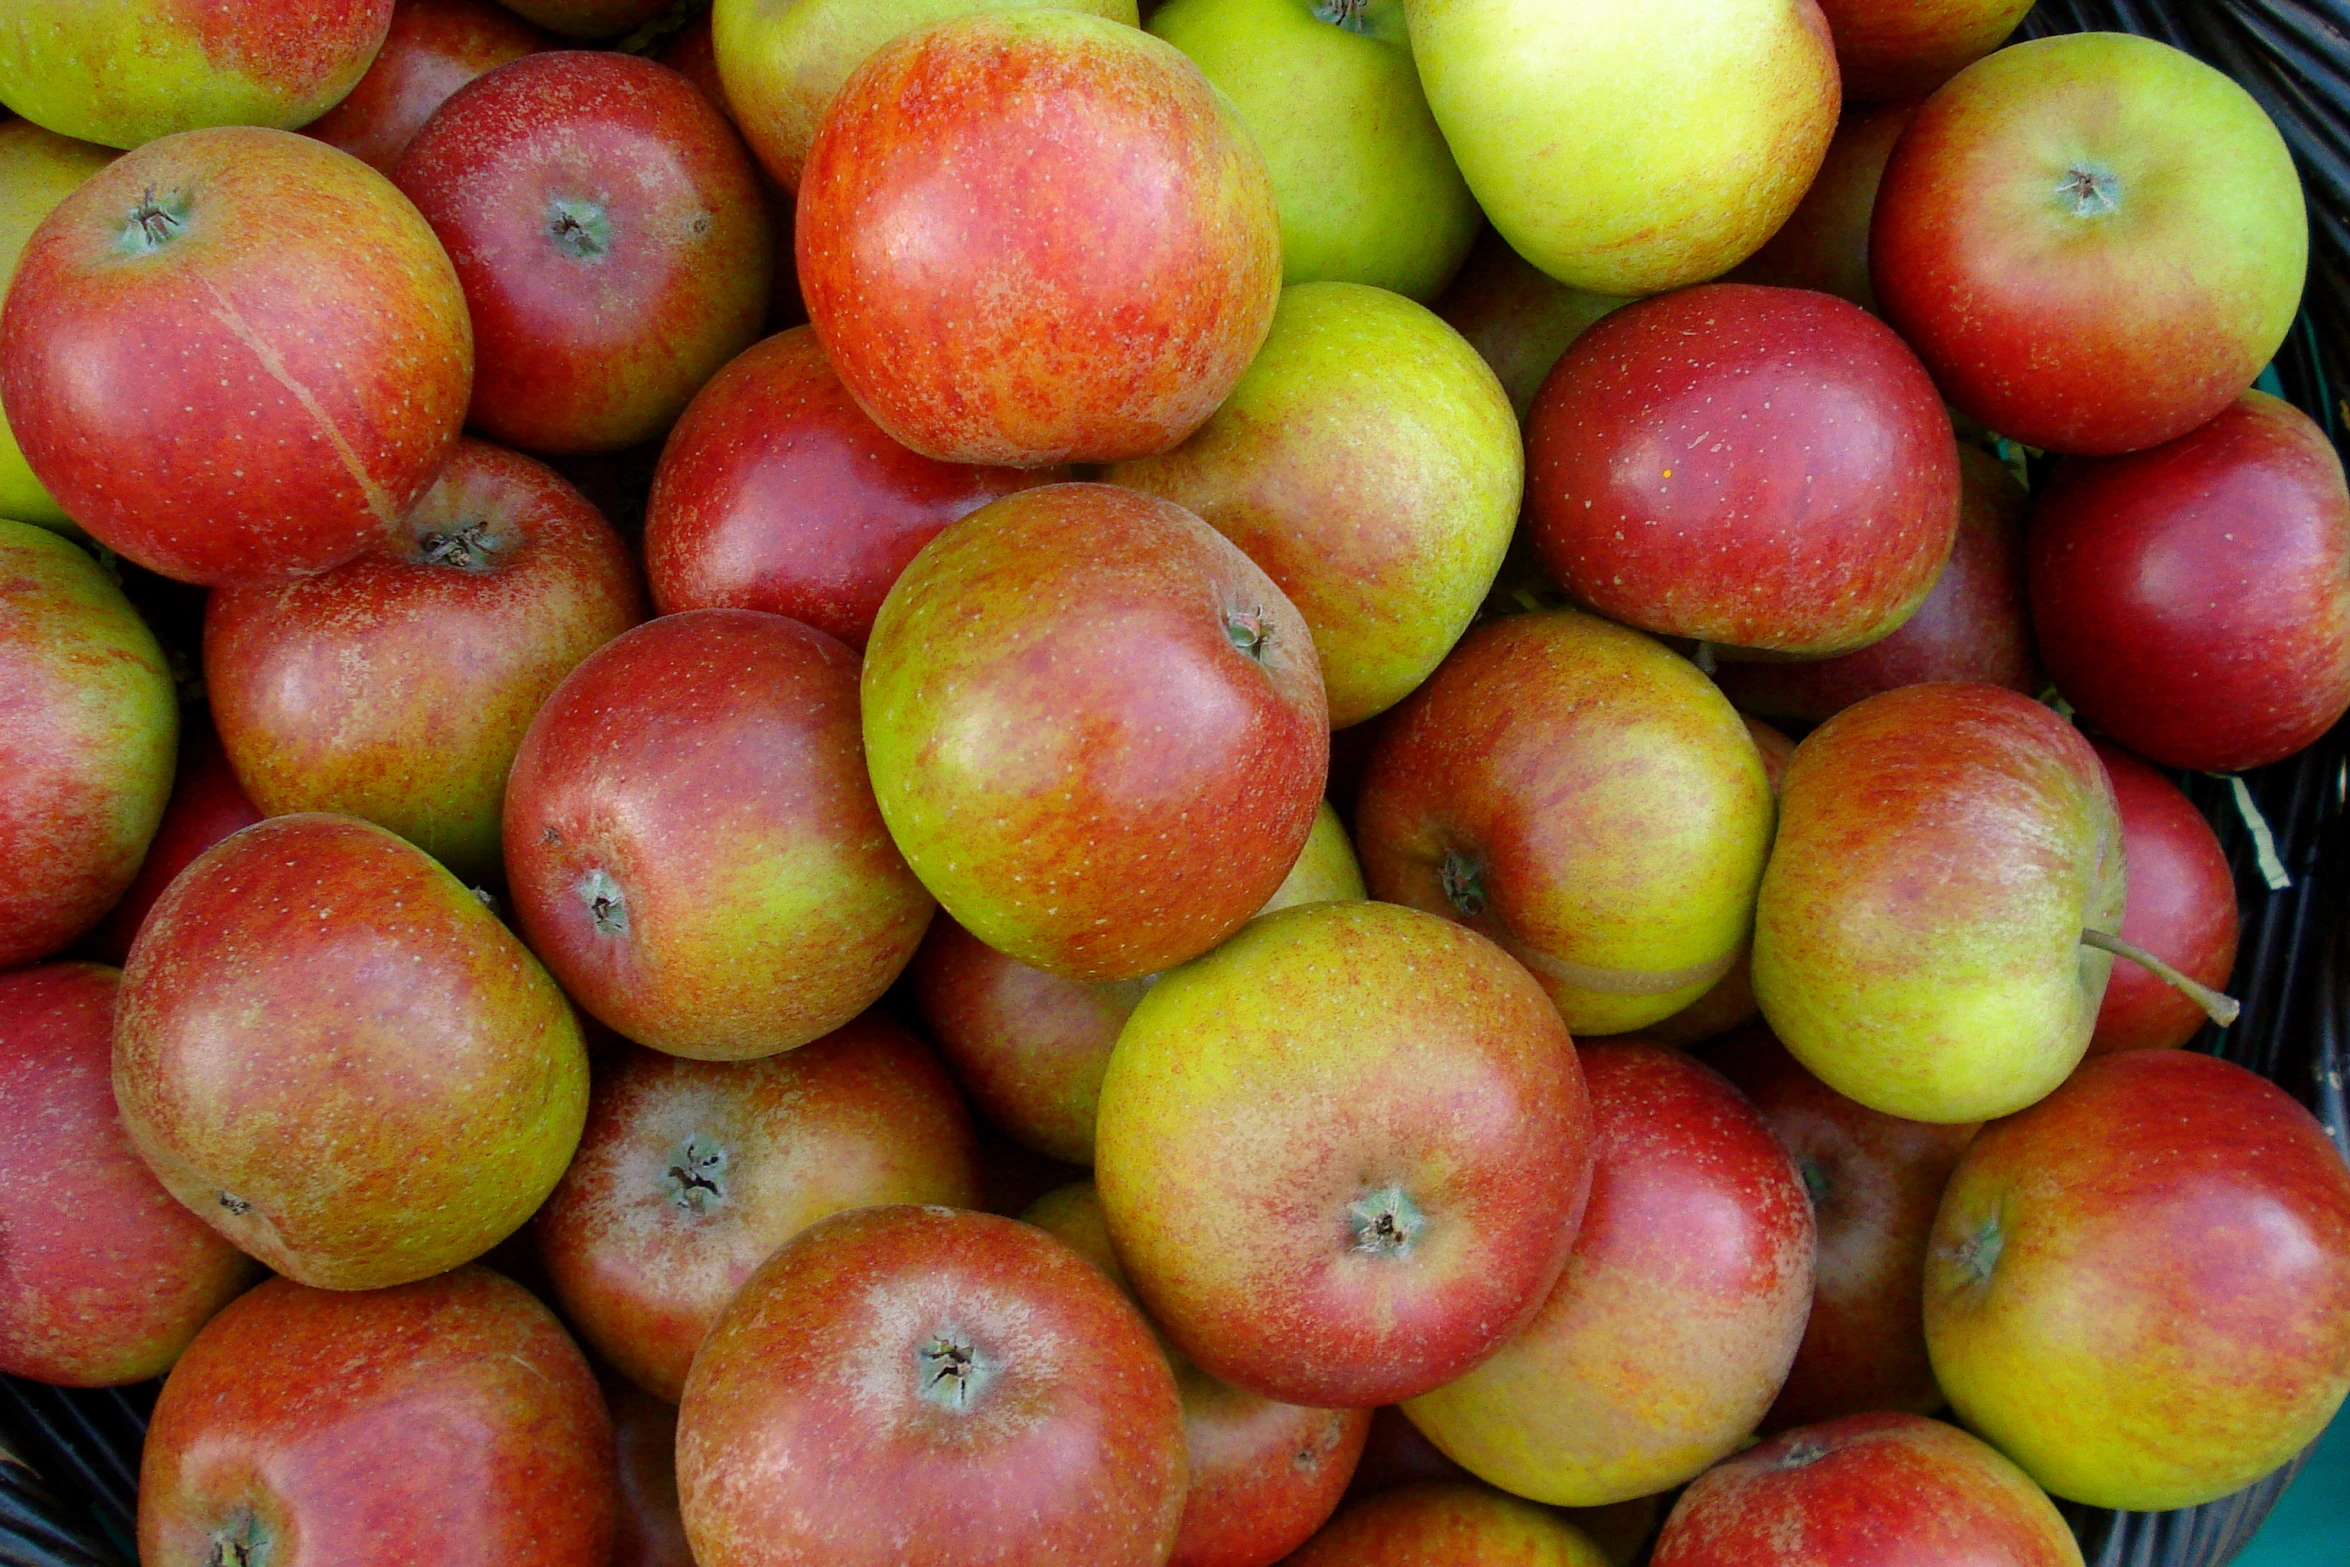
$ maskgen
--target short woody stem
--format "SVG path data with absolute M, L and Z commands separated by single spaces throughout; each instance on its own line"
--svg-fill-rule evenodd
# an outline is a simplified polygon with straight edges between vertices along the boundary
M 2215 1023 L 2222 1027 L 2233 1025 L 2240 1013 L 2240 1004 L 2234 999 L 2188 977 L 2155 955 L 2115 935 L 2085 928 L 2080 939 L 2083 943 L 2138 964 L 2195 1001 Z

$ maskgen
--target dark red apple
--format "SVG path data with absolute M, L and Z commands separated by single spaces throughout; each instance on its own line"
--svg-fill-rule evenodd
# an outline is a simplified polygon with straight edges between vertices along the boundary
M 508 7 L 538 25 L 570 37 L 584 39 L 616 39 L 657 20 L 668 7 L 665 0 L 506 0 Z
M 1269 331 L 1281 282 L 1279 224 L 1265 163 L 1231 105 L 1177 49 L 1133 27 L 1069 10 L 1030 8 L 973 13 L 919 28 L 876 50 L 843 86 L 817 129 L 798 183 L 797 263 L 810 317 L 845 385 L 887 433 L 938 460 L 1024 465 L 1120 461 L 1170 449 L 1202 423 L 1231 390 Z
M 474 350 L 465 299 L 443 249 L 409 202 L 381 175 L 340 151 L 289 132 L 235 126 L 167 136 L 113 162 L 60 203 L 26 247 L 0 319 L 0 401 L 33 472 L 79 525 L 112 550 L 166 576 L 204 585 L 292 579 L 332 567 L 379 539 L 426 490 L 456 440 L 471 386 Z
M 618 1376 L 600 1378 L 613 1427 L 618 1468 L 617 1525 L 609 1567 L 695 1567 L 684 1532 L 675 1471 L 677 1408 Z
M 1925 598 L 1950 551 L 1959 511 L 1959 473 L 1952 425 L 1926 369 L 1891 330 L 1854 304 L 1815 291 L 1715 283 L 1643 301 L 1610 314 L 1577 339 L 1545 382 L 1528 422 L 1528 521 L 1546 570 L 1571 596 L 1611 618 L 1667 635 L 1792 654 L 1823 655 L 1854 650 L 1895 630 Z
M 695 1062 L 636 1048 L 598 1071 L 580 1151 L 535 1221 L 537 1243 L 566 1315 L 601 1356 L 658 1398 L 677 1399 L 702 1336 L 746 1278 L 793 1234 L 838 1210 L 888 1203 L 978 1204 L 977 1159 L 970 1123 L 952 1083 L 929 1051 L 903 1029 L 868 1016 L 798 1049 L 756 1061 Z
M 613 452 L 664 433 L 705 380 L 756 338 L 767 310 L 777 242 L 756 170 L 732 125 L 685 77 L 652 61 L 613 52 L 568 50 L 526 55 L 477 79 L 452 95 L 409 145 L 395 176 L 449 249 L 477 330 L 479 367 L 468 422 L 499 441 L 541 453 Z
M 2120 816 L 2126 872 L 2125 901 L 2119 937 L 2163 960 L 2199 983 L 2218 991 L 2227 985 L 2238 946 L 2238 910 L 2232 871 L 2209 821 L 2166 776 L 2108 741 L 2091 742 L 2111 779 Z M 2186 1044 L 2208 1020 L 2200 1003 L 2134 961 L 2116 961 L 2088 1048 L 2091 1056 L 2123 1050 L 2168 1048 Z
M 1832 31 L 1846 102 L 1866 104 L 1913 98 L 1931 92 L 1968 65 L 2000 46 L 2031 8 L 2032 0 L 1820 0 L 1820 7 Z
M 1036 472 L 934 461 L 902 446 L 872 422 L 836 376 L 811 328 L 798 327 L 770 338 L 741 354 L 704 387 L 680 418 L 663 451 L 647 514 L 644 552 L 655 601 L 662 613 L 718 607 L 762 610 L 791 616 L 862 650 L 886 592 L 918 551 L 948 523 L 1003 495 L 1068 477 L 1065 468 Z
M 177 770 L 163 816 L 129 889 L 89 937 L 88 950 L 99 961 L 120 967 L 149 911 L 178 873 L 221 838 L 263 819 L 238 782 L 208 716 L 200 709 L 183 714 Z
M 472 1267 L 395 1288 L 339 1294 L 272 1279 L 215 1317 L 176 1368 L 156 1404 L 140 1468 L 138 1534 L 142 1562 L 278 1567 L 408 1567 L 416 1563 L 495 1562 L 504 1567 L 607 1567 L 614 1533 L 616 1475 L 611 1422 L 588 1364 L 551 1312 L 519 1286 L 491 1271 Z
M 97 964 L 67 963 L 25 968 L 0 976 L 0 1373 L 73 1387 L 134 1383 L 167 1370 L 207 1320 L 251 1283 L 260 1269 L 171 1197 L 150 1173 L 122 1127 L 112 1092 L 109 1055 L 118 973 Z
M 1387 1405 L 1374 1410 L 1365 1446 L 1345 1496 L 1349 1503 L 1378 1492 L 1416 1483 L 1434 1481 L 1474 1481 L 1467 1471 L 1448 1457 L 1411 1423 L 1401 1406 Z
M 1913 102 L 1848 108 L 1831 142 L 1819 174 L 1790 218 L 1762 248 L 1728 274 L 1733 281 L 1830 292 L 1876 314 L 1879 308 L 1869 270 L 1869 232 L 1877 190 L 1893 148 L 1917 105 Z M 1844 0 L 1847 5 L 1882 4 L 1882 0 Z M 1909 0 L 1895 0 L 1907 9 Z
M 2034 624 L 2051 677 L 2087 723 L 2155 763 L 2191 770 L 2233 771 L 2273 762 L 2308 745 L 2350 709 L 2350 499 L 2340 458 L 2320 428 L 2297 408 L 2262 393 L 2248 391 L 2206 424 L 2160 447 L 2122 457 L 2061 463 L 2036 504 L 2027 555 Z
M 461 86 L 501 65 L 546 46 L 547 37 L 492 0 L 397 0 L 382 48 L 355 87 L 325 114 L 302 127 L 302 133 L 342 149 L 389 176 L 411 140 L 441 104 Z
M 1497 374 L 1522 425 L 1542 383 L 1565 350 L 1595 321 L 1628 301 L 1616 296 L 1590 293 L 1558 282 L 1525 260 L 1490 225 L 1481 232 L 1461 270 L 1433 309 L 1462 335 Z
M 994 1215 L 900 1206 L 843 1212 L 800 1233 L 754 1274 L 715 1325 L 694 1363 L 680 1408 L 677 1467 L 688 1538 L 699 1567 L 773 1567 L 821 1561 L 831 1567 L 969 1567 L 1014 1561 L 1045 1567 L 1163 1567 L 1175 1538 L 1187 1484 L 1183 1430 L 1175 1383 L 1143 1317 L 1096 1268 L 1042 1230 Z

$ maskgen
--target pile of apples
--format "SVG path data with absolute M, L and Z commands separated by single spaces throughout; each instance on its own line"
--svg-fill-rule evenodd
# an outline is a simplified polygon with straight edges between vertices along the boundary
M 2219 1498 L 2288 1461 L 2350 1392 L 2350 1171 L 2309 1112 L 2251 1071 L 2175 1047 L 2234 1006 L 2235 891 L 2213 835 L 2161 768 L 2237 772 L 2299 751 L 2350 710 L 2350 491 L 2324 432 L 2254 385 L 2297 314 L 2309 243 L 2300 182 L 2276 127 L 2227 76 L 2153 41 L 2099 33 L 2008 46 L 2018 0 L 1166 0 L 720 0 L 706 17 L 653 0 L 0 0 L 0 267 L 0 1328 L 0 1372 L 85 1387 L 167 1375 L 144 1451 L 137 1534 L 146 1567 L 650 1567 L 1270 1567 L 2079 1563 L 2054 1502 L 2162 1510 Z M 133 608 L 204 592 L 198 674 Z

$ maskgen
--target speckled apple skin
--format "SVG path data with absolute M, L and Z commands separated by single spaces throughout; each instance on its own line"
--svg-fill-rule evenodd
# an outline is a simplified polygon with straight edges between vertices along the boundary
M 1610 1559 L 1596 1543 L 1557 1511 L 1478 1485 L 1462 1482 L 1427 1482 L 1394 1489 L 1352 1504 L 1288 1560 L 1288 1567 L 1415 1567 L 1442 1562 L 1447 1567 L 1611 1567 Z
M 2107 740 L 2092 741 L 2114 788 L 2129 879 L 2119 935 L 2215 990 L 2226 991 L 2234 967 L 2240 930 L 2234 875 L 2211 822 L 2168 776 Z M 2088 1049 L 2092 1056 L 2120 1050 L 2182 1047 L 2204 1028 L 2209 1019 L 2198 1003 L 2143 966 L 2124 960 L 2113 967 Z
M 348 151 L 388 177 L 410 141 L 447 98 L 472 79 L 548 44 L 545 35 L 493 0 L 397 0 L 382 48 L 356 85 L 332 109 L 301 127 L 301 133 Z

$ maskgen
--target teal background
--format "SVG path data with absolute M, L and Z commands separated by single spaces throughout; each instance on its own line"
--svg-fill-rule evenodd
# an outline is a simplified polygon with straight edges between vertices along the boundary
M 2312 1456 L 2246 1551 L 2236 1559 L 2235 1567 L 2350 1567 L 2350 1411 L 2337 1415 Z

